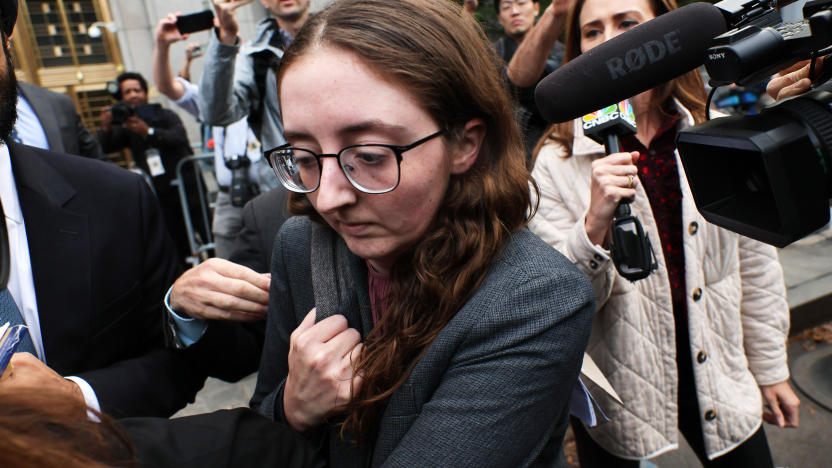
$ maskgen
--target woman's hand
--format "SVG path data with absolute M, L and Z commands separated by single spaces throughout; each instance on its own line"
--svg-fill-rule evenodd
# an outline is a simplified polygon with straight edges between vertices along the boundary
M 635 187 L 638 183 L 638 171 L 635 163 L 640 156 L 638 152 L 630 153 L 616 153 L 596 160 L 592 163 L 591 196 L 590 203 L 585 222 L 586 231 L 590 241 L 597 245 L 603 245 L 617 206 L 622 199 L 632 199 L 636 193 Z
M 799 410 L 800 401 L 786 380 L 773 385 L 760 386 L 766 410 L 763 414 L 764 421 L 779 427 L 798 427 L 799 419 Z
M 313 308 L 290 337 L 290 346 L 288 358 L 289 372 L 285 383 L 283 401 L 285 416 L 291 427 L 298 431 L 303 431 L 323 423 L 327 415 L 335 408 L 348 402 L 361 382 L 360 376 L 354 375 L 354 363 L 358 360 L 362 348 L 360 332 L 348 327 L 347 320 L 342 315 L 331 316 L 315 324 L 315 309 Z

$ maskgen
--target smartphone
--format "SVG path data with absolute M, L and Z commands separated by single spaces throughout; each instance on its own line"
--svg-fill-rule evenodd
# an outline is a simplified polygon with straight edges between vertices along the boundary
M 211 29 L 214 25 L 214 16 L 212 10 L 205 10 L 200 12 L 184 15 L 177 17 L 176 25 L 181 34 L 186 34 L 204 30 Z

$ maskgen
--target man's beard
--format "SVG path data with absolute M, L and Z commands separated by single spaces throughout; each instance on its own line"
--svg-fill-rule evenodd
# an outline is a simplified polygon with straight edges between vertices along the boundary
M 16 105 L 18 97 L 18 90 L 16 77 L 8 49 L 4 45 L 6 60 L 6 77 L 0 77 L 0 140 L 7 143 L 14 127 L 16 118 Z

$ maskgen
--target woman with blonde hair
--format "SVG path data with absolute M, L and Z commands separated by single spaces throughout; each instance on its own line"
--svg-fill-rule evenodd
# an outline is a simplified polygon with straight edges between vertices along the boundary
M 547 139 L 540 142 L 532 175 L 540 186 L 539 209 L 529 228 L 573 261 L 592 282 L 599 303 L 588 350 L 624 402 L 623 406 L 610 406 L 610 423 L 588 429 L 574 421 L 581 467 L 638 466 L 638 462 L 678 447 L 678 427 L 704 466 L 773 466 L 760 416 L 782 427 L 798 425 L 798 399 L 790 387 L 785 345 L 790 321 L 781 268 L 774 248 L 708 224 L 697 211 L 674 147 L 677 131 L 705 120 L 705 90 L 697 71 L 692 72 L 631 98 L 639 133 L 622 141 L 625 152 L 606 156 L 604 148 L 583 135 L 579 121 L 552 126 Z M 570 13 L 567 26 L 567 60 L 676 7 L 674 0 L 578 0 Z M 608 234 L 615 210 L 621 199 L 632 199 L 632 211 L 639 217 L 651 239 L 659 266 L 648 278 L 633 283 L 618 275 L 610 259 Z
M 265 347 L 252 406 L 266 416 L 289 425 L 319 446 L 322 457 L 332 466 L 523 466 L 556 462 L 567 419 L 567 403 L 578 374 L 594 307 L 590 285 L 571 263 L 525 229 L 532 207 L 522 142 L 499 74 L 499 64 L 478 24 L 453 3 L 442 0 L 339 0 L 309 20 L 282 58 L 278 87 L 287 144 L 265 153 L 276 174 L 291 194 L 290 210 L 298 216 L 287 221 L 276 239 Z

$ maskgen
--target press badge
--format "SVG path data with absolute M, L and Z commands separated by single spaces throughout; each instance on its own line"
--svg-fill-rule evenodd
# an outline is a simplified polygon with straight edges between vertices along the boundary
M 161 157 L 160 152 L 154 148 L 146 150 L 145 154 L 146 160 L 151 176 L 154 177 L 160 176 L 165 174 L 165 169 Z

